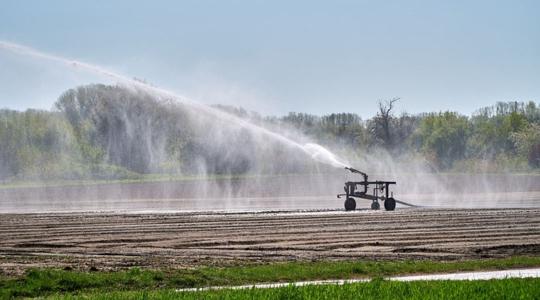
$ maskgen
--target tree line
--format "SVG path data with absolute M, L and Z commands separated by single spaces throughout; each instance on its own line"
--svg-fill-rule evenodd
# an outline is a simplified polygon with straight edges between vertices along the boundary
M 0 110 L 0 180 L 32 179 L 127 178 L 153 173 L 180 174 L 243 174 L 248 172 L 271 173 L 303 172 L 311 170 L 296 152 L 242 127 L 236 128 L 211 115 L 206 115 L 194 108 L 165 99 L 160 99 L 143 92 L 118 86 L 88 85 L 71 89 L 62 94 L 51 111 L 36 110 L 16 111 L 5 109 Z M 365 120 L 355 113 L 342 113 L 320 116 L 302 113 L 291 113 L 280 117 L 264 116 L 235 107 L 216 105 L 216 109 L 268 128 L 282 132 L 297 132 L 315 142 L 336 149 L 345 149 L 356 156 L 383 151 L 395 157 L 419 156 L 428 161 L 435 171 L 527 171 L 540 169 L 540 106 L 534 102 L 501 102 L 489 107 L 480 108 L 470 117 L 451 111 L 416 114 L 394 114 L 395 106 L 399 104 L 399 98 L 378 102 L 378 114 Z

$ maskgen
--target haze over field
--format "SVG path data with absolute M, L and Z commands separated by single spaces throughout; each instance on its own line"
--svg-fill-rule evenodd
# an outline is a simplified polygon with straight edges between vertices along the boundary
M 516 94 L 502 102 L 467 101 L 466 110 L 461 102 L 472 95 L 459 96 L 460 87 L 451 92 L 441 89 L 440 101 L 428 101 L 417 93 L 414 99 L 397 96 L 411 96 L 410 90 L 366 100 L 364 92 L 358 90 L 356 102 L 336 89 L 335 79 L 321 67 L 316 74 L 326 74 L 328 93 L 335 92 L 325 101 L 311 94 L 321 86 L 305 85 L 308 79 L 314 85 L 319 79 L 307 75 L 294 80 L 306 93 L 292 102 L 300 112 L 274 116 L 263 105 L 275 106 L 275 102 L 252 94 L 247 102 L 243 94 L 233 94 L 231 98 L 216 96 L 210 102 L 205 93 L 199 101 L 155 84 L 151 72 L 137 78 L 110 68 L 34 48 L 11 41 L 0 40 L 0 53 L 3 81 L 12 83 L 0 90 L 6 108 L 0 111 L 2 147 L 0 151 L 0 178 L 4 183 L 41 182 L 49 183 L 61 180 L 94 180 L 163 178 L 167 176 L 205 178 L 251 176 L 342 174 L 343 168 L 349 166 L 407 183 L 407 193 L 417 195 L 426 191 L 447 196 L 455 184 L 447 184 L 438 176 L 423 176 L 439 172 L 492 173 L 537 172 L 540 165 L 540 106 L 535 102 L 536 84 L 526 84 L 536 76 L 530 73 L 518 89 L 506 86 Z M 28 75 L 27 83 L 37 80 L 42 84 L 62 88 L 48 105 L 53 109 L 37 110 L 20 110 L 15 99 L 31 90 L 38 104 L 43 95 L 38 85 L 15 92 L 21 76 L 8 77 L 9 70 Z M 456 193 L 470 192 L 473 185 L 479 194 L 493 191 L 501 179 L 490 181 L 480 178 L 462 185 Z M 391 88 L 382 88 L 376 82 L 382 79 L 375 74 L 369 78 L 362 78 L 360 85 L 379 86 L 380 96 L 396 89 L 397 78 L 387 75 L 383 79 Z M 494 10 L 490 14 L 520 16 L 519 22 L 496 26 L 525 26 L 535 21 L 520 7 L 505 12 Z M 245 195 L 248 188 L 228 181 L 218 188 L 227 197 Z M 423 90 L 434 89 L 416 68 L 401 66 L 417 74 L 398 81 L 423 80 Z M 404 44 L 391 52 L 401 54 L 401 62 L 417 55 Z M 313 65 L 327 66 L 328 55 L 323 55 L 315 48 L 305 53 L 320 58 Z M 300 184 L 301 195 L 313 195 L 312 179 Z M 459 29 L 442 19 L 438 30 L 459 33 Z M 290 195 L 287 187 L 274 185 L 276 196 Z M 422 6 L 420 14 L 440 13 L 438 7 Z M 383 37 L 384 30 L 367 27 L 367 35 Z M 222 95 L 227 94 L 208 81 L 205 89 Z M 534 177 L 522 181 L 521 190 L 529 189 Z M 440 105 L 433 111 L 420 110 L 417 105 L 428 107 L 434 103 Z M 324 108 L 324 114 L 309 114 L 310 107 Z M 363 60 L 361 52 L 349 58 L 351 63 Z M 447 85 L 465 84 L 458 79 L 446 80 Z M 492 39 L 488 44 L 498 49 L 504 45 Z M 528 72 L 514 57 L 515 69 Z M 424 54 L 448 51 L 426 48 Z M 520 38 L 500 30 L 500 35 L 509 38 Z M 457 97 L 460 101 L 442 101 L 447 96 Z M 494 84 L 503 79 L 482 77 Z M 112 58 L 120 46 L 110 46 Z M 211 196 L 209 184 L 201 195 Z M 282 44 L 291 38 L 284 30 Z M 339 113 L 331 113 L 336 107 L 344 107 Z M 534 34 L 534 29 L 528 29 L 523 35 Z M 527 45 L 533 48 L 538 46 L 534 40 Z M 531 57 L 529 63 L 536 64 L 538 58 Z M 171 62 L 182 60 L 179 56 L 173 56 Z M 480 46 L 477 42 L 471 42 L 467 47 Z M 277 51 L 274 44 L 265 51 Z M 74 6 L 67 4 L 63 8 L 70 11 Z M 426 44 L 428 40 L 419 40 L 418 45 Z M 331 24 L 328 28 L 337 28 L 340 24 Z M 157 75 L 156 80 L 161 81 L 164 75 Z M 2 22 L 13 22 L 12 16 Z M 479 32 L 492 31 L 478 27 Z M 177 74 L 186 74 L 181 67 Z M 509 186 L 506 190 L 521 191 Z M 241 65 L 247 62 L 237 57 Z M 119 41 L 130 37 L 118 36 Z M 340 53 L 335 47 L 328 50 Z M 201 8 L 186 7 L 195 11 Z M 96 25 L 96 32 L 103 29 Z M 318 194 L 328 193 L 323 189 Z

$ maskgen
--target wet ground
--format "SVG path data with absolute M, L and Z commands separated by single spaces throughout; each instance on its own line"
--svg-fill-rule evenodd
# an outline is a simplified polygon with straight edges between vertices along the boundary
M 196 180 L 101 184 L 21 188 L 0 188 L 0 213 L 95 212 L 177 212 L 196 211 L 200 212 L 217 211 L 274 211 L 343 209 L 343 199 L 337 199 L 335 194 L 342 193 L 344 182 L 350 180 L 361 180 L 356 176 L 345 174 L 303 176 L 299 175 L 210 180 Z M 374 175 L 369 178 L 385 180 L 397 180 L 398 184 L 391 189 L 396 199 L 426 207 L 451 208 L 540 208 L 540 175 L 421 175 L 398 174 L 395 179 L 382 175 Z M 357 207 L 366 209 L 370 205 L 369 201 L 359 200 Z
M 492 271 L 485 271 L 463 272 L 439 274 L 431 274 L 419 275 L 403 276 L 385 277 L 386 280 L 407 282 L 416 281 L 452 280 L 486 280 L 497 279 L 520 278 L 540 278 L 540 268 L 528 268 L 526 269 L 519 269 Z M 369 282 L 373 278 L 358 278 L 354 279 L 322 280 L 287 282 L 280 282 L 256 284 L 236 286 L 215 286 L 200 288 L 192 288 L 178 289 L 177 292 L 192 292 L 212 290 L 235 289 L 250 289 L 255 288 L 260 289 L 279 288 L 291 286 L 302 287 L 300 286 L 323 285 L 341 285 L 362 282 Z

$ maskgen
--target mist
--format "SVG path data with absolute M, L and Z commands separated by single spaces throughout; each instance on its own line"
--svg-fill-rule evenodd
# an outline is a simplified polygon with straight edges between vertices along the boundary
M 38 149 L 49 149 L 46 155 L 32 155 L 31 149 L 25 162 L 30 166 L 24 174 L 15 172 L 20 166 L 4 157 L 0 165 L 0 176 L 7 185 L 22 180 L 47 184 L 53 180 L 141 180 L 136 186 L 113 184 L 106 187 L 101 184 L 81 187 L 40 187 L 30 191 L 17 188 L 2 189 L 2 199 L 13 201 L 1 204 L 5 210 L 32 207 L 30 211 L 62 208 L 100 210 L 128 210 L 132 205 L 142 210 L 179 209 L 245 209 L 251 207 L 259 209 L 317 209 L 341 207 L 341 202 L 333 197 L 342 190 L 344 180 L 360 180 L 343 169 L 350 166 L 365 171 L 373 179 L 398 181 L 394 197 L 425 207 L 508 207 L 537 205 L 538 177 L 534 175 L 518 177 L 512 174 L 439 174 L 437 170 L 447 162 L 437 165 L 424 156 L 411 151 L 399 153 L 386 149 L 400 142 L 381 141 L 379 146 L 366 147 L 360 135 L 354 145 L 320 137 L 316 139 L 300 127 L 252 113 L 239 113 L 232 107 L 208 106 L 183 96 L 92 64 L 48 54 L 17 44 L 0 42 L 0 48 L 34 59 L 52 61 L 68 67 L 76 72 L 87 72 L 118 82 L 114 85 L 93 84 L 73 88 L 61 95 L 52 112 L 28 111 L 22 120 L 31 115 L 40 120 L 35 126 L 46 131 L 39 138 Z M 184 180 L 180 183 L 163 182 L 147 183 L 148 175 L 157 175 L 157 179 Z M 375 119 L 366 127 L 373 131 L 386 129 Z M 30 149 L 22 139 L 12 150 Z M 11 113 L 7 110 L 3 115 L 6 123 Z M 179 207 L 175 200 L 191 204 Z

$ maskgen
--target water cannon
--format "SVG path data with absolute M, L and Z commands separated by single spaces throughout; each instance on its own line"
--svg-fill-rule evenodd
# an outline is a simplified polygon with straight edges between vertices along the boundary
M 344 168 L 350 171 L 350 172 L 360 174 L 365 177 L 366 181 L 367 180 L 367 176 L 368 177 L 366 173 L 360 171 L 351 167 L 346 167 Z

